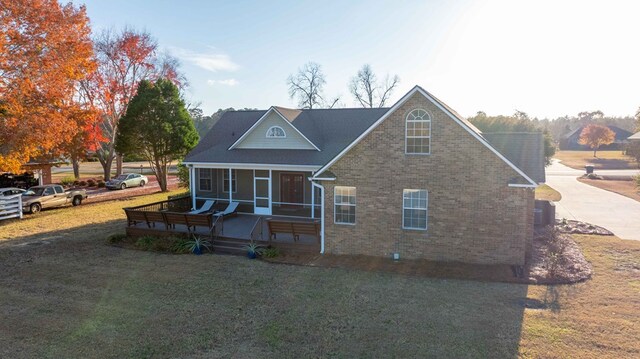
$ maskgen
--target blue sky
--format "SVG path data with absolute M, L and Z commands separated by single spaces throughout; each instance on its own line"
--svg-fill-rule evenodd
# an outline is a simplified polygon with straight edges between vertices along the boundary
M 277 1 L 174 1 L 74 0 L 85 4 L 94 29 L 132 27 L 148 31 L 157 39 L 164 50 L 179 58 L 190 85 L 186 95 L 189 102 L 199 102 L 207 115 L 220 108 L 266 108 L 272 105 L 295 107 L 296 103 L 288 97 L 286 79 L 307 61 L 320 63 L 328 81 L 324 92 L 328 97 L 340 95 L 345 106 L 351 107 L 356 105 L 348 90 L 348 81 L 364 63 L 369 63 L 380 78 L 387 74 L 400 75 L 401 83 L 391 100 L 396 100 L 418 83 L 467 117 L 481 110 L 491 114 L 511 114 L 517 109 L 542 118 L 576 114 L 581 111 L 601 109 L 606 115 L 633 115 L 640 105 L 640 48 L 637 43 L 640 32 L 640 23 L 635 19 L 640 3 L 631 1 L 328 1 Z

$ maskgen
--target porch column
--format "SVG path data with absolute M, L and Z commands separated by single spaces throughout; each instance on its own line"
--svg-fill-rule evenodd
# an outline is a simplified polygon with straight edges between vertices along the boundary
M 311 185 L 311 218 L 314 219 L 315 211 L 315 186 L 313 186 L 313 183 L 310 179 Z M 313 176 L 313 173 L 312 174 Z
M 230 168 L 228 169 L 229 185 L 229 203 L 233 202 L 232 201 L 233 184 L 232 179 L 233 181 L 232 173 L 232 169 Z
M 195 209 L 196 207 L 196 203 L 195 178 L 195 169 L 193 165 L 189 165 L 189 188 L 191 193 L 192 201 L 192 208 Z

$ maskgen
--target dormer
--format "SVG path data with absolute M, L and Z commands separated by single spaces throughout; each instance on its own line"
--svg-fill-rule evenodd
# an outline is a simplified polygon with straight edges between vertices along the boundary
M 319 148 L 314 144 L 295 127 L 292 122 L 302 111 L 277 107 L 272 107 L 232 145 L 228 149 L 284 149 L 307 150 L 315 150 L 319 151 Z

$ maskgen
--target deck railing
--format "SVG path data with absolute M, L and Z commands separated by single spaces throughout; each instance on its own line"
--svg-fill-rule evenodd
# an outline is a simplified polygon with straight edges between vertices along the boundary
M 250 233 L 250 239 L 253 241 L 259 240 L 262 241 L 263 239 L 263 218 L 262 216 L 258 216 L 258 218 L 254 224 L 254 225 Z
M 185 197 L 180 197 L 152 203 L 138 206 L 134 207 L 129 207 L 125 209 L 135 211 L 158 212 L 164 211 L 179 212 L 187 212 L 191 210 L 191 198 L 187 196 L 183 196 Z

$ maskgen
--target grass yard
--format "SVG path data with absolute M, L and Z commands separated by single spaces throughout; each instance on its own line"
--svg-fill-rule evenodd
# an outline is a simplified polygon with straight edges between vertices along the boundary
M 636 186 L 636 182 L 632 180 L 600 180 L 584 178 L 579 178 L 578 181 L 596 187 L 622 195 L 640 202 L 640 189 Z
M 561 200 L 562 197 L 560 193 L 551 187 L 545 184 L 543 184 L 538 186 L 535 190 L 535 199 L 538 200 L 545 200 L 552 201 L 556 202 Z
M 596 170 L 615 169 L 637 169 L 638 165 L 634 158 L 624 155 L 622 151 L 616 150 L 618 151 L 597 151 L 597 157 L 593 157 L 593 151 L 557 151 L 553 158 L 559 159 L 562 164 L 575 169 L 584 170 L 586 164 L 592 164 Z
M 123 249 L 105 245 L 105 236 L 124 231 L 123 206 L 160 200 L 166 195 L 155 195 L 128 200 L 48 211 L 30 219 L 0 225 L 0 235 L 0 358 L 63 358 L 182 357 L 193 358 L 230 357 L 245 358 L 256 357 L 291 358 L 308 357 L 503 357 L 590 357 L 611 358 L 640 357 L 640 242 L 624 241 L 614 237 L 576 236 L 595 272 L 592 280 L 572 286 L 541 286 L 435 279 L 386 273 L 275 264 L 222 255 L 171 255 Z M 524 302 L 541 304 L 547 309 L 525 309 Z

